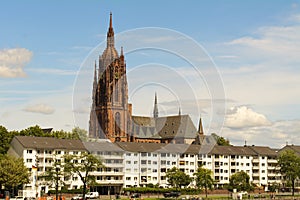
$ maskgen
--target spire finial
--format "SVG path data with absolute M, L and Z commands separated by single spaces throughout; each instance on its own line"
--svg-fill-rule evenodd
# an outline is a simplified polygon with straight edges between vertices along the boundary
M 179 110 L 178 115 L 181 116 L 181 108 L 179 106 Z
M 123 56 L 123 46 L 121 46 L 121 56 Z
M 157 93 L 155 92 L 154 108 L 153 113 L 153 117 L 156 118 L 158 117 L 158 112 L 157 99 Z
M 110 12 L 110 21 L 109 28 L 112 28 L 112 12 Z

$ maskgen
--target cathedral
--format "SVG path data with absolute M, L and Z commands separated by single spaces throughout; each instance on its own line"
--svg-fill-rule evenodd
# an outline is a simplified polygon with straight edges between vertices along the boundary
M 113 142 L 130 142 L 153 143 L 197 144 L 200 144 L 204 137 L 201 117 L 199 121 L 199 128 L 196 129 L 189 115 L 181 115 L 180 109 L 178 115 L 170 116 L 159 116 L 158 104 L 157 97 L 155 93 L 154 101 L 153 116 L 134 116 L 132 113 L 132 104 L 128 103 L 128 87 L 126 73 L 126 65 L 125 58 L 122 47 L 119 54 L 115 48 L 114 33 L 112 19 L 112 15 L 110 12 L 109 26 L 107 34 L 107 45 L 101 56 L 99 54 L 99 60 L 95 61 L 93 86 L 92 93 L 92 103 L 89 124 L 89 138 L 95 138 L 108 139 Z

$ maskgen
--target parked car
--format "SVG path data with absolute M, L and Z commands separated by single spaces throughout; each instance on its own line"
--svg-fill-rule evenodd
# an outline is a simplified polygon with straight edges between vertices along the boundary
M 170 197 L 176 197 L 176 198 L 180 196 L 182 194 L 179 192 L 166 192 L 168 193 L 164 193 L 163 195 L 165 198 Z
M 140 198 L 141 196 L 141 194 L 139 193 L 133 193 L 131 196 L 131 198 Z
M 83 195 L 82 194 L 78 194 L 78 195 L 72 197 L 71 200 L 83 200 Z
M 97 192 L 90 192 L 85 195 L 86 199 L 95 199 L 99 198 L 99 193 Z

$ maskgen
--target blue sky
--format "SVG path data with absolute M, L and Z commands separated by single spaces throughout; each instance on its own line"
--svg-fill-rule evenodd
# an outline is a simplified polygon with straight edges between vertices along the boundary
M 13 1 L 1 1 L 0 14 L 0 107 L 0 123 L 10 130 L 21 129 L 37 124 L 43 127 L 52 127 L 57 130 L 61 129 L 70 130 L 78 124 L 76 117 L 85 122 L 89 105 L 85 108 L 74 107 L 74 91 L 80 80 L 80 74 L 94 66 L 84 66 L 86 58 L 94 59 L 103 51 L 101 43 L 105 39 L 110 11 L 113 12 L 113 25 L 116 34 L 120 34 L 120 38 L 116 42 L 118 48 L 124 45 L 128 71 L 130 100 L 133 104 L 135 114 L 150 115 L 153 103 L 154 90 L 158 90 L 161 114 L 176 114 L 180 103 L 183 113 L 190 114 L 196 124 L 201 114 L 208 134 L 214 131 L 229 139 L 235 144 L 243 145 L 245 140 L 251 144 L 280 147 L 286 143 L 300 143 L 298 137 L 300 122 L 299 58 L 300 48 L 300 1 L 292 0 L 270 1 L 239 1 L 235 0 L 219 1 L 59 1 Z M 212 68 L 217 70 L 224 89 L 223 101 L 210 98 L 211 92 L 207 86 L 209 73 L 195 74 L 181 58 L 158 51 L 128 52 L 131 44 L 123 38 L 137 34 L 136 28 L 157 27 L 163 28 L 159 34 L 168 34 L 168 30 L 175 31 L 168 37 L 159 39 L 168 39 L 160 43 L 171 49 L 174 45 L 188 52 L 196 51 L 181 41 L 173 39 L 180 35 L 188 37 L 203 48 L 203 55 L 212 60 Z M 166 82 L 160 82 L 169 88 L 170 93 L 156 87 L 140 87 L 145 81 L 158 83 L 160 78 Z M 158 74 L 170 73 L 169 76 L 148 76 L 140 81 L 138 77 L 151 74 L 152 69 L 159 69 Z M 191 89 L 191 96 L 175 91 L 184 84 Z M 81 86 L 88 94 L 92 83 L 85 79 Z M 221 103 L 224 108 L 224 112 L 212 107 Z M 185 96 L 175 102 L 173 94 Z M 89 96 L 80 96 L 89 104 Z M 175 81 L 179 76 L 184 82 Z M 220 120 L 211 120 L 218 115 Z

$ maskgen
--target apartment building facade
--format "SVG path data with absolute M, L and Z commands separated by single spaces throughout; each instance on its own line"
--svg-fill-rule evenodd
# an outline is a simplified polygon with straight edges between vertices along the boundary
M 54 187 L 43 180 L 40 176 L 46 171 L 53 167 L 54 161 L 59 159 L 63 162 L 62 156 L 66 154 L 79 154 L 85 152 L 89 152 L 97 156 L 101 157 L 104 167 L 92 173 L 96 178 L 96 186 L 90 188 L 101 193 L 99 194 L 111 194 L 120 193 L 124 187 L 143 187 L 151 184 L 163 187 L 169 187 L 165 172 L 174 167 L 178 168 L 192 177 L 199 166 L 212 170 L 214 179 L 216 182 L 216 187 L 221 187 L 225 184 L 229 184 L 229 179 L 235 172 L 244 171 L 250 176 L 250 181 L 259 186 L 267 186 L 273 183 L 281 183 L 279 171 L 276 165 L 278 152 L 268 147 L 250 146 L 220 146 L 216 145 L 212 138 L 205 138 L 207 142 L 200 145 L 152 143 L 136 143 L 128 142 L 112 143 L 108 140 L 99 140 L 91 142 L 82 142 L 79 140 L 68 140 L 52 138 L 41 138 L 25 136 L 18 136 L 13 139 L 9 153 L 19 157 L 23 157 L 25 165 L 32 174 L 31 182 L 24 186 L 24 190 L 33 191 L 37 192 L 41 195 Z M 75 173 L 71 178 L 65 179 L 61 178 L 70 190 L 82 187 L 82 183 Z M 188 187 L 196 187 L 193 181 Z M 37 171 L 33 170 L 37 167 Z

